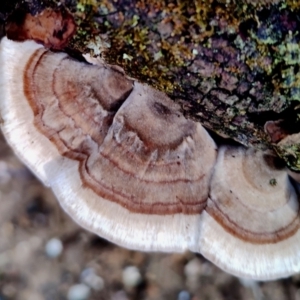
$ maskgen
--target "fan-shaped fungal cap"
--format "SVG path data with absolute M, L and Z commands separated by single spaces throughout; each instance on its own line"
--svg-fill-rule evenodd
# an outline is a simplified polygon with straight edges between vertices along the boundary
M 250 149 L 239 148 L 224 147 L 220 149 L 211 184 L 210 197 L 204 215 L 203 224 L 201 232 L 200 245 L 201 253 L 227 271 L 242 277 L 250 277 L 256 279 L 269 279 L 287 276 L 300 271 L 300 266 L 299 197 L 290 181 L 285 169 L 277 165 L 275 158 L 268 154 Z
M 125 246 L 136 249 L 177 251 L 195 247 L 198 238 L 199 216 L 206 203 L 212 170 L 216 157 L 216 145 L 201 125 L 187 119 L 179 112 L 179 107 L 162 93 L 128 79 L 122 74 L 106 66 L 94 66 L 72 60 L 66 54 L 49 52 L 34 42 L 15 43 L 6 39 L 1 42 L 0 55 L 0 82 L 2 129 L 8 141 L 20 157 L 43 182 L 51 187 L 65 210 L 80 224 L 90 230 L 110 240 Z

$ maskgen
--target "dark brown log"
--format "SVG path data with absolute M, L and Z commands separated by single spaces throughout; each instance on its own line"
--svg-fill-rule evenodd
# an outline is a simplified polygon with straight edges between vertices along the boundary
M 173 99 L 181 104 L 187 116 L 199 121 L 207 128 L 222 136 L 231 138 L 245 145 L 260 148 L 273 148 L 286 162 L 288 166 L 295 170 L 300 170 L 300 141 L 296 137 L 292 143 L 282 145 L 263 129 L 267 121 L 276 122 L 278 132 L 282 131 L 286 136 L 300 132 L 299 112 L 300 90 L 300 47 L 300 1 L 247 1 L 203 0 L 205 1 L 118 0 L 91 1 L 65 1 L 65 5 L 72 11 L 77 21 L 78 29 L 77 34 L 68 45 L 69 52 L 77 51 L 101 56 L 107 63 L 120 65 L 128 75 L 153 86 L 167 93 Z M 40 10 L 41 1 L 33 1 L 27 9 L 31 12 Z M 56 1 L 43 1 L 43 6 L 54 5 Z M 17 5 L 22 6 L 21 1 L 16 1 Z

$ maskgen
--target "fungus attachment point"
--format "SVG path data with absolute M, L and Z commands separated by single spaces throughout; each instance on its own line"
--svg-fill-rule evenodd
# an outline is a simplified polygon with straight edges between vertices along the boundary
M 271 155 L 251 149 L 227 147 L 223 146 L 220 150 L 211 184 L 210 195 L 204 215 L 202 236 L 200 243 L 201 252 L 208 258 L 226 270 L 239 276 L 263 280 L 287 276 L 294 273 L 300 266 L 299 260 L 300 256 L 299 207 L 299 195 L 291 183 L 284 167 Z
M 270 138 L 272 143 L 277 143 L 289 135 L 289 133 L 282 127 L 283 120 L 278 120 L 276 121 L 270 121 L 266 122 L 264 126 L 264 130 L 268 135 Z
M 205 206 L 208 195 L 209 183 L 216 158 L 216 145 L 201 125 L 185 118 L 181 113 L 178 106 L 165 95 L 151 88 L 128 79 L 116 69 L 103 65 L 90 65 L 70 59 L 66 54 L 50 52 L 33 42 L 16 43 L 5 39 L 1 43 L 1 93 L 3 100 L 0 104 L 0 109 L 3 120 L 2 129 L 7 140 L 19 156 L 44 183 L 51 187 L 65 210 L 82 226 L 118 244 L 135 249 L 172 251 L 182 251 L 192 247 L 196 242 L 199 223 L 199 216 Z
M 60 8 L 54 9 L 48 8 L 35 15 L 32 15 L 22 10 L 16 9 L 12 15 L 8 18 L 6 26 L 6 33 L 9 38 L 13 40 L 20 41 L 31 39 L 42 43 L 47 47 L 57 49 L 63 49 L 64 47 L 75 32 L 76 25 L 72 15 L 69 11 L 62 6 Z

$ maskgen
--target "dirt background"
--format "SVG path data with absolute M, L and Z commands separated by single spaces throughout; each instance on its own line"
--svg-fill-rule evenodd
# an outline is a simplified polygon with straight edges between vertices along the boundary
M 259 300 L 267 299 L 278 300 L 300 300 L 300 276 L 296 275 L 291 278 L 263 283 L 251 282 L 244 282 L 220 270 L 201 256 L 189 252 L 182 254 L 145 253 L 123 249 L 104 240 L 84 230 L 75 224 L 62 210 L 50 190 L 44 187 L 14 155 L 0 135 L 0 197 L 1 201 L 0 218 L 0 300 L 63 300 L 68 299 L 68 292 L 71 287 L 84 281 L 88 285 L 93 285 L 83 275 L 91 271 L 99 280 L 103 280 L 103 286 L 97 285 L 92 288 L 88 300 L 172 300 L 248 300 L 252 299 Z M 129 266 L 134 266 L 138 268 L 142 279 L 139 284 L 130 288 L 123 277 L 124 269 Z M 63 251 L 57 258 L 51 258 L 46 255 L 45 246 L 48 241 L 55 237 L 63 242 Z M 189 293 L 179 293 L 184 291 Z

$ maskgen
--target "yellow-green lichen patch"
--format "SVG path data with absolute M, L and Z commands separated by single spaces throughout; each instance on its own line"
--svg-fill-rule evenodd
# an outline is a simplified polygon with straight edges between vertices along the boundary
M 216 26 L 213 21 L 210 26 L 209 21 L 213 10 L 220 25 L 219 32 L 230 31 L 235 33 L 238 28 L 238 20 L 228 13 L 228 6 L 215 3 L 212 8 L 212 1 L 205 0 L 191 3 L 187 1 L 177 1 L 173 3 L 151 0 L 149 1 L 135 1 L 131 4 L 121 1 L 117 3 L 110 1 L 98 1 L 98 15 L 97 19 L 100 33 L 106 35 L 111 47 L 103 54 L 109 63 L 121 65 L 129 75 L 148 82 L 159 89 L 170 93 L 175 90 L 182 90 L 179 83 L 175 81 L 172 68 L 179 68 L 186 67 L 197 55 L 197 45 L 201 43 L 207 43 L 207 39 L 215 33 Z M 91 4 L 82 1 L 78 2 L 78 14 L 86 12 Z M 78 33 L 80 39 L 87 29 Z
M 128 1 L 96 0 L 94 1 L 78 1 L 75 14 L 78 20 L 79 28 L 77 36 L 73 40 L 74 47 L 84 53 L 88 52 L 92 55 L 100 55 L 107 63 L 120 65 L 128 75 L 167 93 L 174 99 L 182 103 L 186 103 L 186 114 L 202 123 L 208 128 L 225 136 L 230 137 L 248 146 L 262 147 L 270 147 L 270 141 L 264 132 L 263 125 L 271 117 L 280 118 L 281 114 L 296 101 L 300 100 L 299 49 L 300 8 L 292 0 L 272 1 L 259 4 L 255 1 L 248 2 L 237 0 L 210 0 L 194 1 L 180 0 L 174 1 L 142 0 Z M 290 110 L 293 115 L 296 111 Z
M 287 165 L 291 170 L 296 171 L 296 172 L 300 170 L 300 143 L 293 143 L 295 144 L 286 145 L 275 147 L 275 149 L 279 156 L 285 161 Z

